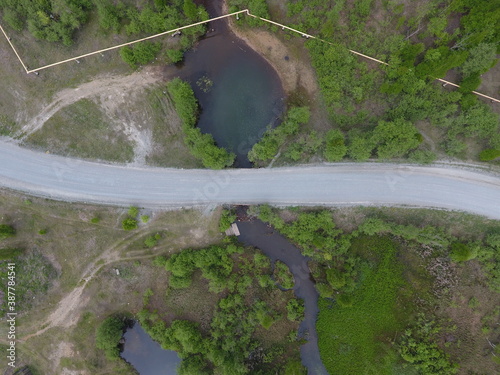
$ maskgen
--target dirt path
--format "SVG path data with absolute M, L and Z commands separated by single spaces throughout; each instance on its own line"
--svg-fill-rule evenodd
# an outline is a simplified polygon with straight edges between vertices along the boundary
M 61 109 L 84 98 L 103 96 L 110 98 L 121 98 L 126 91 L 141 89 L 164 79 L 159 69 L 155 67 L 149 67 L 125 76 L 112 76 L 106 75 L 95 79 L 90 82 L 82 84 L 75 88 L 68 88 L 63 90 L 56 94 L 54 100 L 43 108 L 41 112 L 33 118 L 30 122 L 23 126 L 20 132 L 13 137 L 18 137 L 22 140 L 43 127 L 44 124 L 56 113 Z
M 58 327 L 67 328 L 71 327 L 77 323 L 81 309 L 88 302 L 88 298 L 82 298 L 82 295 L 87 285 L 103 267 L 118 261 L 122 261 L 142 259 L 155 256 L 151 255 L 128 257 L 121 257 L 120 251 L 136 238 L 143 236 L 146 231 L 150 228 L 138 231 L 107 249 L 82 272 L 82 276 L 79 285 L 61 299 L 54 310 L 41 325 L 42 328 L 31 334 L 21 338 L 19 341 L 26 341 L 33 337 L 38 336 L 42 334 L 51 328 Z

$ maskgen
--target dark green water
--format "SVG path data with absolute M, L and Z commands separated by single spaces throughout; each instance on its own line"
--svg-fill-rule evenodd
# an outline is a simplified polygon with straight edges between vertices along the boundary
M 128 329 L 124 335 L 125 341 L 124 347 L 121 356 L 135 368 L 140 375 L 173 375 L 177 374 L 177 366 L 180 364 L 181 360 L 175 351 L 165 350 L 146 333 L 137 322 L 133 327 Z
M 203 132 L 212 134 L 218 145 L 237 154 L 235 167 L 250 167 L 251 163 L 247 160 L 247 153 L 260 138 L 267 128 L 277 126 L 284 107 L 284 92 L 279 78 L 276 72 L 264 58 L 250 48 L 230 31 L 225 20 L 209 23 L 207 36 L 201 40 L 195 48 L 187 53 L 179 74 L 182 78 L 190 82 L 201 107 L 198 125 Z M 211 18 L 220 14 L 220 4 L 216 1 L 207 6 Z

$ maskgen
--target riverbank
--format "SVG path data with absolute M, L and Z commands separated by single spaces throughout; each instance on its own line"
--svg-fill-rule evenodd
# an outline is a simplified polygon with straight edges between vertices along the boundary
M 293 50 L 284 43 L 275 35 L 272 32 L 261 29 L 254 29 L 237 25 L 235 19 L 228 17 L 228 23 L 231 31 L 239 38 L 243 40 L 246 44 L 263 57 L 274 69 L 280 78 L 284 89 L 287 96 L 298 91 L 304 91 L 311 97 L 315 96 L 319 91 L 315 73 L 311 65 L 307 54 L 302 54 L 297 49 Z M 223 13 L 227 15 L 228 11 L 227 0 L 223 2 Z

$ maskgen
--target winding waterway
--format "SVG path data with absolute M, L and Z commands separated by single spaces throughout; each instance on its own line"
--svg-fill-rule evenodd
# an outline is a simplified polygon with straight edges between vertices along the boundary
M 227 18 L 208 23 L 208 34 L 200 40 L 193 49 L 185 54 L 184 63 L 179 71 L 179 76 L 190 83 L 200 104 L 201 111 L 197 126 L 205 133 L 212 134 L 217 144 L 236 154 L 235 167 L 251 167 L 246 154 L 260 138 L 267 128 L 276 126 L 279 122 L 284 106 L 285 95 L 278 75 L 266 60 L 233 34 L 229 28 Z M 204 1 L 211 18 L 222 15 L 222 0 Z
M 257 247 L 273 261 L 279 260 L 285 263 L 290 269 L 295 279 L 294 291 L 296 296 L 304 300 L 305 308 L 305 316 L 299 327 L 299 336 L 307 339 L 307 342 L 301 346 L 301 356 L 302 364 L 306 366 L 310 375 L 329 375 L 321 360 L 319 351 L 317 334 L 316 329 L 316 321 L 319 310 L 318 307 L 318 295 L 313 282 L 310 277 L 310 271 L 307 263 L 309 259 L 302 255 L 299 249 L 290 243 L 288 239 L 277 233 L 274 229 L 258 219 L 253 219 L 250 221 L 242 221 L 237 223 L 240 233 L 238 240 L 246 245 Z

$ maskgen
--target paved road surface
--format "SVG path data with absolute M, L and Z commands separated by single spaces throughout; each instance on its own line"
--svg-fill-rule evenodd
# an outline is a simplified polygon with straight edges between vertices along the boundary
M 343 164 L 328 166 L 281 168 L 270 169 L 213 171 L 203 170 L 185 170 L 108 165 L 81 161 L 27 150 L 5 141 L 0 141 L 0 186 L 54 199 L 120 205 L 133 204 L 146 207 L 183 207 L 226 203 L 243 204 L 270 203 L 280 205 L 386 205 L 430 207 L 467 211 L 500 220 L 500 178 L 497 176 L 449 167 L 423 167 L 382 164 Z

